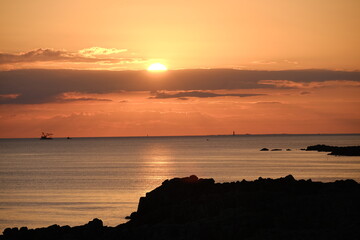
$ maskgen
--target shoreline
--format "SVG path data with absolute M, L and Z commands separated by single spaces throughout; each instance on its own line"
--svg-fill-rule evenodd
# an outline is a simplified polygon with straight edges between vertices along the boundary
M 104 226 L 101 220 L 95 219 L 84 225 L 74 227 L 53 225 L 45 228 L 29 229 L 25 227 L 5 229 L 0 239 L 110 239 L 232 239 L 240 238 L 263 239 L 268 237 L 294 239 L 300 236 L 309 239 L 330 239 L 343 233 L 351 239 L 360 236 L 360 230 L 356 228 L 360 222 L 360 208 L 357 204 L 360 200 L 360 184 L 353 180 L 342 180 L 326 183 L 309 180 L 296 180 L 290 175 L 279 179 L 262 178 L 252 181 L 245 180 L 233 182 L 217 183 L 212 179 L 199 179 L 193 175 L 185 178 L 176 178 L 164 181 L 160 186 L 140 198 L 137 211 L 132 213 L 129 217 L 130 221 L 115 227 Z

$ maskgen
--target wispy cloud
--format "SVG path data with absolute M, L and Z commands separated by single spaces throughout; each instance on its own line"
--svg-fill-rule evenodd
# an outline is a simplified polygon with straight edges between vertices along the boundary
M 309 83 L 298 82 L 286 80 L 262 80 L 258 82 L 260 83 L 258 84 L 270 85 L 274 86 L 278 88 L 301 88 L 308 84 Z
M 106 102 L 110 102 L 112 101 L 111 99 L 94 97 L 90 96 L 87 96 L 81 93 L 73 92 L 66 92 L 56 96 L 56 98 L 54 98 L 54 102 L 68 102 L 87 101 L 97 101 Z
M 283 88 L 294 89 L 292 88 L 306 89 L 323 87 L 338 86 L 338 85 L 347 86 L 360 87 L 360 81 L 352 80 L 351 81 L 347 80 L 339 80 L 319 81 L 307 82 L 283 80 L 262 80 L 257 83 L 265 85 L 271 85 L 277 88 Z
M 43 68 L 47 66 L 45 63 L 50 63 L 54 66 L 61 67 L 61 64 L 66 63 L 70 63 L 79 64 L 83 63 L 102 64 L 118 64 L 135 63 L 144 62 L 144 59 L 140 58 L 121 56 L 121 54 L 127 52 L 127 49 L 106 48 L 96 47 L 92 47 L 73 52 L 65 50 L 58 50 L 47 48 L 45 49 L 41 48 L 33 50 L 27 52 L 15 53 L 0 53 L 0 67 L 4 68 L 4 65 L 11 69 L 23 68 L 27 66 L 30 67 L 35 63 L 44 63 Z
M 98 47 L 90 47 L 92 48 L 88 48 L 80 50 L 79 53 L 80 54 L 87 57 L 90 57 L 102 55 L 109 55 L 116 54 L 120 53 L 127 52 L 127 49 L 106 48 Z
M 18 54 L 14 54 L 0 53 L 0 64 L 6 64 L 13 63 L 26 62 L 47 61 L 74 61 L 78 61 L 80 56 L 75 56 L 65 51 L 60 50 L 46 49 L 40 49 L 42 48 L 34 50 L 27 52 L 20 53 Z
M 34 92 L 33 94 L 29 93 L 21 94 L 4 94 L 0 95 L 0 104 L 33 104 L 56 103 L 77 102 L 84 101 L 92 101 L 109 102 L 113 101 L 111 99 L 103 98 L 91 97 L 81 96 L 77 96 L 72 93 L 46 93 Z
M 83 97 L 79 98 L 71 98 L 63 99 L 59 99 L 55 102 L 67 102 L 84 101 L 98 101 L 105 102 L 109 102 L 113 101 L 111 99 L 97 98 L 90 98 Z
M 223 97 L 247 97 L 265 95 L 263 94 L 238 94 L 236 93 L 222 94 L 206 91 L 183 91 L 172 93 L 161 91 L 156 91 L 152 97 L 148 97 L 151 99 L 160 99 L 177 98 L 181 100 L 186 100 L 190 97 L 195 98 L 204 98 Z
M 11 99 L 15 99 L 21 94 L 0 94 L 0 101 L 3 100 Z
M 281 102 L 273 101 L 261 101 L 259 102 L 254 103 L 256 104 L 283 104 Z
M 279 60 L 256 60 L 251 62 L 251 64 L 266 65 L 282 64 L 297 65 L 299 64 L 299 62 L 294 60 L 285 59 L 281 59 Z

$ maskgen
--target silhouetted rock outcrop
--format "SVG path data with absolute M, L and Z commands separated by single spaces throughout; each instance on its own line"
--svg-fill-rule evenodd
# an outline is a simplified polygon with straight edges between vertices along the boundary
M 271 151 L 282 151 L 282 149 L 280 149 L 274 148 L 276 149 L 271 149 Z
M 259 151 L 269 151 L 269 149 L 267 148 L 263 148 Z
M 360 146 L 351 146 L 341 147 L 324 145 L 318 144 L 319 145 L 308 146 L 306 149 L 306 151 L 313 151 L 326 152 L 330 152 L 329 155 L 346 156 L 360 156 Z
M 213 179 L 199 179 L 195 176 L 183 178 L 176 178 L 164 181 L 161 186 L 148 193 L 140 199 L 137 212 L 132 213 L 130 222 L 114 227 L 104 227 L 100 219 L 95 219 L 84 226 L 72 227 L 55 225 L 45 228 L 30 230 L 23 228 L 6 229 L 0 239 L 38 239 L 102 239 L 106 240 L 119 239 L 261 239 L 360 239 L 360 184 L 352 180 L 346 180 L 329 183 L 313 182 L 309 180 L 296 180 L 290 175 L 284 178 L 274 179 L 265 179 L 261 177 L 254 181 L 246 181 L 227 183 L 215 183 Z

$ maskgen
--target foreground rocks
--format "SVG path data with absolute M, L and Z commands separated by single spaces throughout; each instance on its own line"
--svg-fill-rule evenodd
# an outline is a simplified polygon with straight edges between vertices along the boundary
M 148 193 L 140 199 L 138 210 L 130 215 L 130 221 L 115 227 L 105 227 L 100 219 L 95 219 L 82 226 L 72 227 L 55 225 L 45 228 L 30 230 L 26 228 L 16 229 L 6 229 L 0 239 L 125 239 L 360 239 L 360 185 L 353 180 L 339 181 L 331 183 L 312 182 L 311 180 L 296 180 L 290 175 L 284 178 L 274 179 L 266 179 L 260 178 L 254 181 L 246 181 L 218 184 L 212 179 L 199 179 L 195 176 L 184 178 L 176 178 L 164 181 L 161 186 Z
M 317 145 L 309 146 L 304 150 L 309 151 L 330 152 L 329 155 L 344 156 L 360 156 L 360 146 L 352 146 L 342 147 L 323 145 L 319 144 Z

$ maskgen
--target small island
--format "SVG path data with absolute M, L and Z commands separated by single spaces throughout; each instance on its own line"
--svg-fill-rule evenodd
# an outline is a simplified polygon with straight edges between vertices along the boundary
M 342 156 L 360 156 L 360 146 L 344 146 L 346 147 L 330 146 L 321 144 L 317 144 L 319 145 L 315 145 L 309 146 L 304 150 L 309 151 L 328 152 L 330 152 L 329 155 Z
M 48 239 L 55 240 L 71 239 L 76 240 L 100 239 L 104 240 L 129 239 L 263 239 L 359 239 L 360 233 L 360 184 L 353 180 L 342 180 L 329 183 L 315 182 L 311 180 L 295 180 L 291 175 L 276 179 L 265 179 L 261 177 L 254 181 L 241 181 L 226 183 L 215 183 L 214 179 L 200 179 L 193 175 L 185 178 L 176 178 L 164 181 L 162 185 L 140 198 L 138 209 L 128 217 L 129 222 L 113 227 L 103 226 L 101 219 L 95 219 L 84 225 L 75 227 L 54 225 L 45 228 L 29 229 L 25 227 L 5 229 L 0 239 L 5 240 L 27 240 L 31 239 L 42 240 Z

